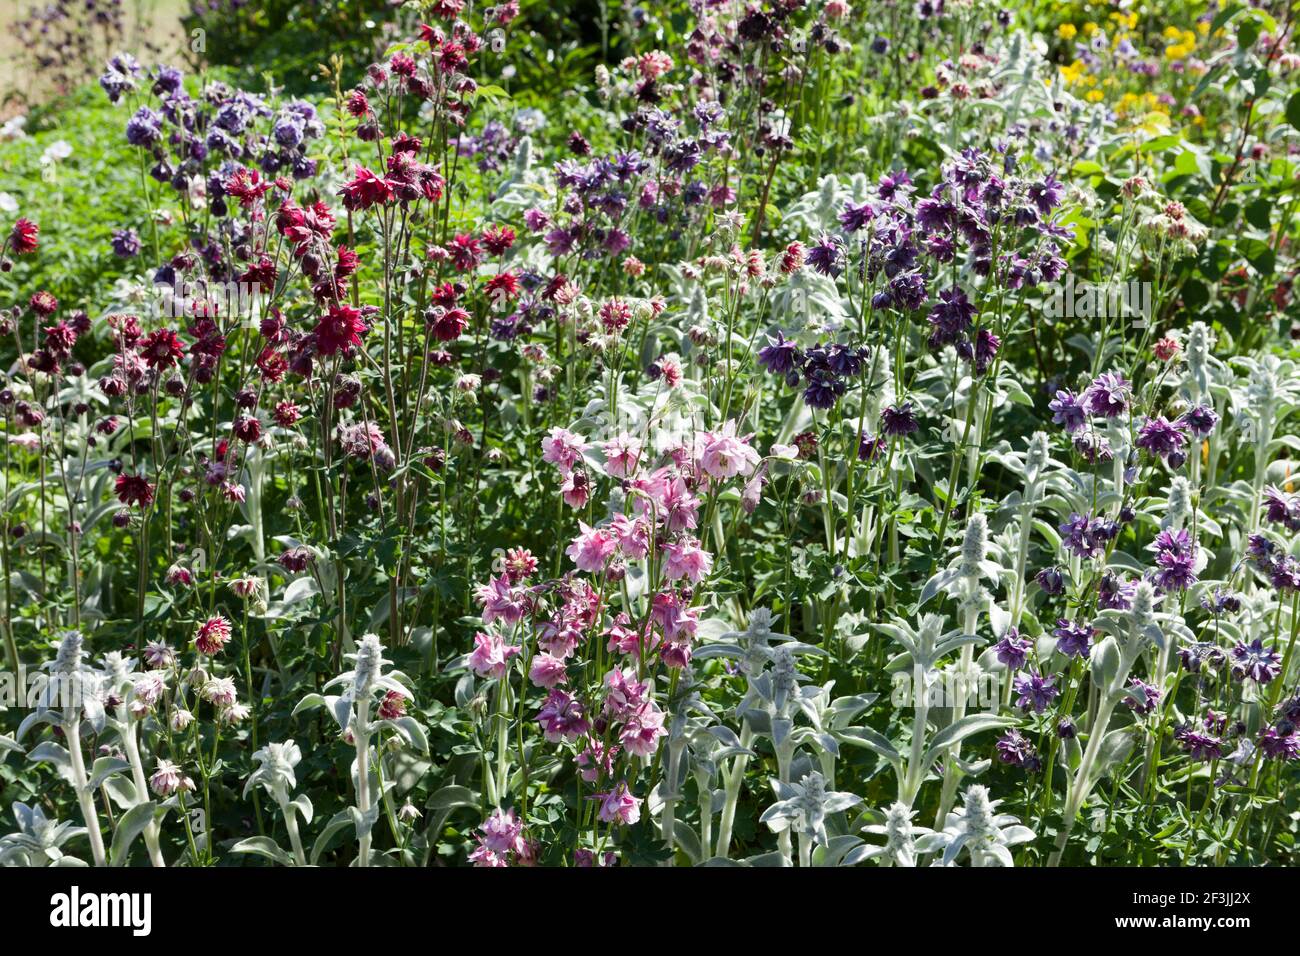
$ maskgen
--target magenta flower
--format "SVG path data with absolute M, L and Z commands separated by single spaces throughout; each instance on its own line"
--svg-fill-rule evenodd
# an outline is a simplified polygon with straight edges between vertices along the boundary
M 469 666 L 481 677 L 490 677 L 500 679 L 506 675 L 510 659 L 520 654 L 522 649 L 515 645 L 508 645 L 500 635 L 479 632 L 474 635 L 475 647 L 469 658 Z
M 639 800 L 630 793 L 626 782 L 620 782 L 613 790 L 589 798 L 600 802 L 598 817 L 602 822 L 611 823 L 616 822 L 628 825 L 637 823 L 640 817 Z
M 697 539 L 687 538 L 665 546 L 663 552 L 665 560 L 663 572 L 666 580 L 675 580 L 684 577 L 697 584 L 711 572 L 713 557 L 700 547 Z
M 565 553 L 571 558 L 580 570 L 591 573 L 602 571 L 606 562 L 618 548 L 618 539 L 607 529 L 590 527 L 583 522 L 579 522 L 581 533 L 573 539 Z

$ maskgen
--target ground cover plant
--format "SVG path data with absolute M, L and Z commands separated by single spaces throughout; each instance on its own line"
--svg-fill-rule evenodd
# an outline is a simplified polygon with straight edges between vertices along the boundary
M 1294 862 L 1300 749 L 1300 486 L 1300 351 L 1294 292 L 1300 199 L 1300 52 L 1294 3 L 1038 3 L 1015 9 L 977 0 L 702 0 L 649 4 L 411 2 L 247 3 L 203 0 L 184 13 L 181 59 L 157 62 L 115 49 L 92 84 L 39 104 L 0 133 L 0 426 L 5 434 L 0 516 L 0 863 L 7 866 L 871 866 L 1286 865 Z

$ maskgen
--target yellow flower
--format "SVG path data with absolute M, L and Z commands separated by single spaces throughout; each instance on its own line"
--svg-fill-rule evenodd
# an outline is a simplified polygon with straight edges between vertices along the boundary
M 1180 39 L 1181 33 L 1178 27 L 1171 25 L 1164 28 L 1162 34 L 1166 39 L 1173 40 Z
M 1063 23 L 1057 27 L 1057 36 L 1066 41 L 1073 39 L 1077 34 L 1077 29 L 1073 24 L 1067 23 Z
M 1088 102 L 1096 103 L 1102 101 L 1104 98 L 1104 93 L 1100 90 L 1095 89 L 1088 92 L 1085 97 Z
M 1083 29 L 1084 36 L 1090 37 L 1099 29 L 1096 23 L 1089 21 L 1084 24 Z

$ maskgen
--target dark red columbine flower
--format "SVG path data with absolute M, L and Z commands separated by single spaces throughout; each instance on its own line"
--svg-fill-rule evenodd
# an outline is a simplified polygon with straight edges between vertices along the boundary
M 431 293 L 431 301 L 433 305 L 449 308 L 457 305 L 462 289 L 450 282 L 446 282 L 435 288 Z
M 47 317 L 55 312 L 58 307 L 58 301 L 52 294 L 47 291 L 41 290 L 32 295 L 29 301 L 29 305 L 35 313 L 43 317 Z
M 343 279 L 355 273 L 359 266 L 359 258 L 356 252 L 342 245 L 338 251 L 334 275 L 336 279 Z
M 9 239 L 11 247 L 15 254 L 28 254 L 36 251 L 38 243 L 39 228 L 37 224 L 25 218 L 19 218 L 13 226 Z
M 484 286 L 485 292 L 494 305 L 500 306 L 516 297 L 520 288 L 517 274 L 507 271 L 496 275 L 487 280 Z
M 465 272 L 477 267 L 482 258 L 482 250 L 478 239 L 468 234 L 459 234 L 446 244 L 446 249 L 450 256 L 453 267 L 458 271 Z
M 360 118 L 371 114 L 371 108 L 365 93 L 359 88 L 353 90 L 349 95 L 346 101 L 345 107 L 348 113 L 354 117 Z
M 274 383 L 281 381 L 288 369 L 289 361 L 272 347 L 266 347 L 257 358 L 256 364 L 265 381 Z
M 406 705 L 403 696 L 396 691 L 389 690 L 385 695 L 378 708 L 378 715 L 381 720 L 396 720 L 406 715 Z
M 392 57 L 389 64 L 391 70 L 394 75 L 405 78 L 409 78 L 415 75 L 417 67 L 413 58 L 405 54 L 399 53 Z
M 240 168 L 222 185 L 226 193 L 238 199 L 241 207 L 246 208 L 251 206 L 267 192 L 272 188 L 272 183 L 262 180 L 259 171 Z
M 241 416 L 233 423 L 232 430 L 236 438 L 247 443 L 257 442 L 261 435 L 261 422 L 254 416 Z
M 367 209 L 378 204 L 391 202 L 396 198 L 392 184 L 363 166 L 356 165 L 354 179 L 343 186 L 341 192 L 345 208 L 355 211 Z
M 240 281 L 252 285 L 256 285 L 262 293 L 270 293 L 274 288 L 278 272 L 275 262 L 270 256 L 262 255 L 256 263 L 250 266 L 240 277 Z
M 119 501 L 126 505 L 136 505 L 142 508 L 146 508 L 154 502 L 154 487 L 141 475 L 131 475 L 123 473 L 116 478 L 115 491 Z
M 483 244 L 492 255 L 499 256 L 503 254 L 513 245 L 516 237 L 515 231 L 507 226 L 493 226 L 484 231 L 482 239 Z
M 361 337 L 369 328 L 363 320 L 360 310 L 346 305 L 331 305 L 326 314 L 321 319 L 314 331 L 318 353 L 327 356 L 332 355 L 342 350 L 361 346 Z
M 455 340 L 462 334 L 469 321 L 469 314 L 463 309 L 456 307 L 445 309 L 436 306 L 429 315 L 430 329 L 437 340 L 446 342 Z
M 282 400 L 275 406 L 273 418 L 279 426 L 285 428 L 291 427 L 301 419 L 301 412 L 296 404 L 287 400 Z
M 178 362 L 184 353 L 184 347 L 176 333 L 169 329 L 159 329 L 146 336 L 140 346 L 140 353 L 151 368 L 167 368 Z
M 46 348 L 52 353 L 65 356 L 69 354 L 76 341 L 77 335 L 73 328 L 65 322 L 58 322 L 57 324 L 43 329 Z

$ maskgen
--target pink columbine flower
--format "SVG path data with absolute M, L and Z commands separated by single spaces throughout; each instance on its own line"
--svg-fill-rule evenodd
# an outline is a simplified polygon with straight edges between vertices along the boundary
M 175 652 L 166 642 L 148 642 L 143 651 L 143 656 L 146 663 L 153 668 L 163 668 L 170 667 L 175 661 Z
M 529 676 L 532 683 L 538 687 L 550 689 L 567 681 L 566 665 L 563 660 L 546 653 L 540 653 L 534 656 L 530 667 Z
M 556 465 L 563 471 L 568 472 L 580 459 L 589 446 L 581 437 L 563 428 L 554 427 L 542 442 L 543 460 Z
M 621 513 L 612 519 L 609 529 L 617 541 L 618 550 L 629 560 L 641 560 L 649 553 L 650 543 L 648 522 L 643 518 L 631 519 Z
M 161 758 L 157 763 L 156 769 L 150 780 L 150 786 L 154 793 L 162 797 L 170 796 L 182 788 L 183 778 L 179 766 L 172 762 Z
M 653 701 L 647 701 L 642 708 L 626 720 L 620 731 L 619 738 L 624 749 L 629 753 L 645 758 L 652 757 L 657 749 L 659 740 L 668 734 L 664 724 L 664 714 Z
M 624 719 L 638 711 L 647 700 L 646 693 L 648 689 L 648 683 L 637 681 L 635 671 L 630 668 L 624 669 L 614 668 L 606 674 L 604 681 L 606 692 L 604 711 L 607 716 L 617 719 Z
M 490 624 L 499 619 L 513 625 L 523 618 L 528 610 L 527 593 L 521 588 L 512 586 L 510 578 L 504 573 L 490 580 L 488 584 L 477 586 L 475 598 L 483 607 L 482 616 L 485 623 Z
M 232 634 L 232 625 L 227 619 L 220 615 L 214 615 L 198 626 L 195 633 L 194 640 L 195 647 L 198 652 L 207 656 L 212 656 L 222 651 Z
M 697 539 L 686 538 L 664 546 L 664 575 L 669 580 L 675 580 L 684 577 L 697 584 L 711 572 L 713 557 L 701 548 Z
M 469 657 L 470 667 L 481 677 L 503 678 L 507 672 L 509 660 L 522 652 L 518 645 L 508 645 L 500 635 L 477 632 L 474 637 L 476 647 Z
M 233 680 L 229 678 L 211 678 L 202 687 L 202 697 L 219 709 L 225 709 L 235 704 L 237 699 L 237 692 Z
M 590 496 L 590 480 L 584 471 L 575 469 L 567 472 L 561 484 L 560 491 L 565 503 L 576 510 L 584 508 Z
M 134 693 L 137 700 L 148 707 L 154 706 L 161 700 L 166 689 L 166 682 L 165 675 L 157 670 L 138 675 L 134 687 Z
M 607 459 L 606 469 L 609 475 L 616 478 L 631 477 L 636 470 L 642 451 L 641 441 L 624 432 L 614 439 L 603 443 L 602 448 Z
M 591 573 L 602 570 L 606 562 L 618 548 L 618 542 L 608 529 L 595 529 L 579 521 L 581 533 L 573 539 L 566 553 L 575 563 L 580 570 Z
M 697 441 L 699 469 L 715 479 L 724 480 L 740 475 L 749 476 L 758 465 L 761 459 L 758 453 L 736 434 L 736 420 L 729 420 L 718 433 L 706 433 Z
M 513 810 L 503 810 L 496 808 L 485 822 L 480 826 L 483 842 L 494 854 L 503 855 L 513 852 L 519 852 L 522 846 L 523 823 L 517 818 Z
M 600 807 L 598 816 L 601 821 L 609 823 L 617 822 L 629 825 L 635 824 L 640 819 L 639 800 L 630 793 L 626 782 L 620 782 L 613 790 L 602 794 L 598 794 L 591 798 L 600 801 Z
M 589 731 L 590 727 L 581 702 L 560 690 L 554 688 L 538 713 L 537 718 L 546 740 L 552 743 L 577 740 Z

